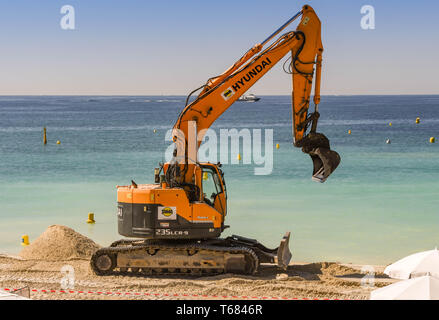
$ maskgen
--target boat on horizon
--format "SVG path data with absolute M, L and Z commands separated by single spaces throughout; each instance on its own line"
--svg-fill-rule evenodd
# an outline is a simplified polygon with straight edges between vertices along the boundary
M 257 97 L 253 94 L 247 94 L 249 95 L 244 95 L 239 98 L 238 101 L 255 102 L 260 100 L 260 97 Z

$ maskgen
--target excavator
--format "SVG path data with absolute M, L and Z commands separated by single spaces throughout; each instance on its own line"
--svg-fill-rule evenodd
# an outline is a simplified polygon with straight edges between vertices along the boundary
M 210 78 L 205 84 L 191 92 L 173 128 L 174 151 L 172 160 L 154 169 L 154 184 L 138 184 L 133 181 L 129 186 L 117 186 L 117 207 L 118 233 L 127 238 L 113 242 L 109 247 L 100 248 L 93 254 L 90 262 L 92 270 L 98 275 L 184 275 L 194 275 L 199 276 L 225 273 L 256 274 L 262 263 L 276 264 L 280 268 L 286 269 L 292 257 L 289 247 L 290 231 L 283 237 L 278 248 L 272 249 L 266 247 L 256 240 L 236 235 L 220 238 L 221 233 L 230 226 L 224 225 L 227 212 L 227 193 L 224 175 L 220 163 L 198 163 L 197 152 L 205 132 L 234 102 L 260 79 L 287 54 L 292 54 L 284 63 L 284 70 L 292 76 L 292 129 L 294 146 L 301 148 L 303 152 L 310 155 L 313 165 L 312 179 L 323 183 L 339 164 L 340 160 L 338 153 L 330 149 L 329 141 L 323 134 L 316 131 L 319 117 L 320 89 L 322 62 L 321 22 L 312 7 L 305 5 L 302 9 L 262 42 L 255 45 L 221 75 Z M 278 36 L 284 29 L 300 17 L 296 31 L 289 31 Z M 315 106 L 314 113 L 309 111 L 314 72 L 315 82 L 313 101 Z M 190 101 L 190 96 L 199 91 L 198 95 Z M 195 135 L 195 143 L 189 143 Z

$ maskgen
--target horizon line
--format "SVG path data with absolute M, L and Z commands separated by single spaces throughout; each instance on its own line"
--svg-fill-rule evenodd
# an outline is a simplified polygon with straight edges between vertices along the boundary
M 136 96 L 140 97 L 155 96 L 176 96 L 187 97 L 187 95 L 179 94 L 0 94 L 0 97 L 44 97 L 44 96 L 48 97 L 67 96 L 74 97 L 87 96 L 94 97 L 92 96 L 111 97 L 124 97 L 122 96 L 131 97 Z M 393 94 L 321 94 L 322 97 L 327 96 L 432 96 L 439 95 L 439 93 L 395 93 Z M 261 94 L 257 96 L 284 96 L 291 97 L 291 94 Z M 313 94 L 309 96 L 314 96 Z

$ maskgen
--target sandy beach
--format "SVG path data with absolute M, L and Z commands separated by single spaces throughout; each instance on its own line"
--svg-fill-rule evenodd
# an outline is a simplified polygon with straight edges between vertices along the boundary
M 11 289 L 27 287 L 31 290 L 30 299 L 69 299 L 73 300 L 94 299 L 100 300 L 115 299 L 291 299 L 368 299 L 371 288 L 361 287 L 361 279 L 365 276 L 360 272 L 361 266 L 346 265 L 325 262 L 321 263 L 293 263 L 288 269 L 282 279 L 276 279 L 276 275 L 285 272 L 280 271 L 273 266 L 262 266 L 260 273 L 254 276 L 243 276 L 228 274 L 210 277 L 195 278 L 185 277 L 148 277 L 114 276 L 99 277 L 93 274 L 89 267 L 89 261 L 84 259 L 60 261 L 23 260 L 16 257 L 0 256 L 0 281 L 2 289 Z M 75 283 L 74 288 L 63 290 L 60 284 L 63 275 L 60 271 L 65 264 L 73 266 L 75 273 Z M 396 281 L 384 277 L 380 271 L 382 267 L 376 267 L 375 287 L 381 287 Z
M 181 276 L 96 276 L 92 271 L 89 264 L 89 255 L 97 245 L 91 240 L 64 226 L 51 226 L 35 241 L 20 252 L 20 256 L 0 255 L 0 288 L 12 290 L 29 287 L 31 299 L 70 299 L 74 300 L 93 299 L 222 299 L 368 299 L 372 287 L 361 285 L 365 275 L 361 270 L 364 266 L 331 262 L 304 263 L 292 262 L 286 271 L 278 269 L 275 265 L 261 265 L 259 272 L 253 276 L 231 274 L 203 277 Z M 382 274 L 384 266 L 373 266 L 375 272 L 374 283 L 375 288 L 387 285 L 395 281 Z M 74 273 L 74 285 L 67 287 L 62 285 L 62 281 L 67 275 L 60 270 L 67 265 Z

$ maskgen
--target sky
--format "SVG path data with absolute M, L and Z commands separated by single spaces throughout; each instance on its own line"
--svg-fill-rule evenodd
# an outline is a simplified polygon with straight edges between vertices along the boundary
M 0 95 L 185 95 L 202 84 L 210 77 L 222 73 L 253 45 L 262 41 L 306 4 L 313 6 L 322 23 L 322 40 L 324 47 L 322 82 L 322 94 L 439 94 L 439 61 L 437 57 L 439 50 L 439 2 L 434 0 L 401 1 L 391 0 L 331 0 L 288 1 L 278 0 L 205 1 L 188 0 L 182 1 L 118 0 L 0 0 L 0 35 L 1 39 L 0 60 Z M 284 73 L 280 62 L 249 91 L 258 95 L 288 95 L 291 91 L 291 76 Z M 375 10 L 375 30 L 362 30 L 360 23 L 363 15 L 360 11 L 363 5 L 372 5 Z M 75 8 L 75 30 L 63 30 L 60 25 L 63 15 L 60 11 L 65 4 Z

